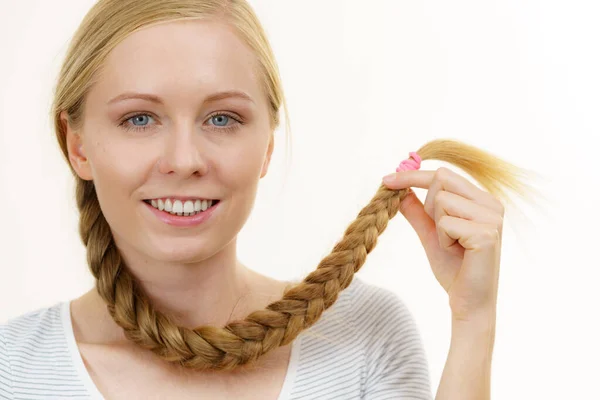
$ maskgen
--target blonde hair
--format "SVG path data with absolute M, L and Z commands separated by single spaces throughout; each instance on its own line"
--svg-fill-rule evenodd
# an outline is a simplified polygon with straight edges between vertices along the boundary
M 287 119 L 287 110 L 277 65 L 266 35 L 250 5 L 244 0 L 99 0 L 85 17 L 72 40 L 57 82 L 52 112 L 57 140 L 76 180 L 76 201 L 80 214 L 79 233 L 87 251 L 87 262 L 96 281 L 96 289 L 105 302 L 112 318 L 124 331 L 127 338 L 138 345 L 153 352 L 165 360 L 192 369 L 232 370 L 241 365 L 249 366 L 261 356 L 275 348 L 289 344 L 303 331 L 316 323 L 324 311 L 333 305 L 341 292 L 348 286 L 376 244 L 377 238 L 386 228 L 388 221 L 396 215 L 400 202 L 406 197 L 408 190 L 391 190 L 382 185 L 367 206 L 363 208 L 334 248 L 304 280 L 287 288 L 281 300 L 269 304 L 266 309 L 253 312 L 243 320 L 233 321 L 222 327 L 203 326 L 193 329 L 177 326 L 171 317 L 155 309 L 137 281 L 128 270 L 116 246 L 108 224 L 102 213 L 93 182 L 81 179 L 69 163 L 65 129 L 60 120 L 61 111 L 67 111 L 69 124 L 76 130 L 81 128 L 85 98 L 103 62 L 112 49 L 126 37 L 137 30 L 162 22 L 208 18 L 218 18 L 230 23 L 249 47 L 255 52 L 261 72 L 262 84 L 270 106 L 270 114 L 273 130 L 279 125 L 279 110 L 283 106 Z M 453 140 L 435 140 L 416 150 L 423 160 L 434 159 L 445 161 L 462 168 L 493 194 L 505 198 L 504 187 L 524 194 L 525 188 L 519 180 L 520 169 L 477 148 Z

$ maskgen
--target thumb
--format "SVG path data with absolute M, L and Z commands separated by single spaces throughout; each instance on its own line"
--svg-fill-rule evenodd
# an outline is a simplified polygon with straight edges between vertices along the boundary
M 432 232 L 435 232 L 435 223 L 431 217 L 425 212 L 423 203 L 421 201 L 411 189 L 408 189 L 408 194 L 400 204 L 399 207 L 399 211 L 408 221 L 416 232 L 423 245 L 426 245 L 429 238 Z

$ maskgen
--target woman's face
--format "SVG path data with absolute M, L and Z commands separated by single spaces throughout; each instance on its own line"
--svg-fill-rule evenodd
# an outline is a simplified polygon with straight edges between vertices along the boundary
M 112 51 L 86 100 L 81 138 L 69 128 L 67 134 L 70 159 L 79 176 L 86 180 L 93 180 L 103 213 L 120 248 L 127 248 L 155 260 L 191 262 L 206 259 L 231 243 L 248 218 L 254 203 L 259 180 L 266 174 L 273 146 L 273 138 L 266 95 L 261 88 L 254 55 L 227 25 L 212 21 L 179 21 L 149 27 L 132 34 Z M 151 199 L 165 199 L 175 197 L 220 200 L 205 221 L 187 226 L 175 225 L 144 201 Z

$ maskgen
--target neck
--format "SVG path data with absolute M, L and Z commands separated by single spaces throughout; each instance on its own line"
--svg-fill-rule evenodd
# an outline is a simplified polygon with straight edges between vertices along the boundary
M 281 297 L 285 282 L 280 282 L 257 273 L 243 265 L 235 258 L 235 243 L 231 243 L 232 249 L 223 249 L 219 254 L 197 263 L 170 263 L 145 260 L 131 252 L 121 251 L 128 269 L 139 283 L 155 309 L 173 317 L 178 325 L 190 328 L 208 325 L 215 326 L 224 326 L 229 321 L 242 319 L 251 312 L 262 308 Z M 96 290 L 92 289 L 82 297 L 73 301 L 72 308 L 73 319 L 80 322 L 80 340 L 90 343 L 123 343 L 127 342 L 122 328 L 116 324 L 109 314 L 105 303 Z

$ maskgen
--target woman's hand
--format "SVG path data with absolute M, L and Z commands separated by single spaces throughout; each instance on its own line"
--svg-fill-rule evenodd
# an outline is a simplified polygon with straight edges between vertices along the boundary
M 390 189 L 400 189 L 414 187 L 429 189 L 424 204 L 411 191 L 400 205 L 399 210 L 406 218 L 417 233 L 424 248 L 435 277 L 448 294 L 453 321 L 486 320 L 493 325 L 495 320 L 504 208 L 501 202 L 489 193 L 477 187 L 468 180 L 447 168 L 442 167 L 435 171 L 413 170 L 398 172 L 385 178 L 383 183 Z

